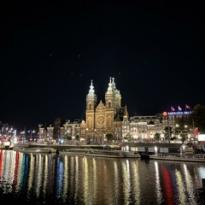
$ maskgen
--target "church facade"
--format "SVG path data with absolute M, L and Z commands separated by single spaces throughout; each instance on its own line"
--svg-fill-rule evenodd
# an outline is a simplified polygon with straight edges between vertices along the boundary
M 117 140 L 122 138 L 122 124 L 123 118 L 125 111 L 125 107 L 122 107 L 121 103 L 122 97 L 120 91 L 116 87 L 115 80 L 114 78 L 110 78 L 105 96 L 104 103 L 102 100 L 98 101 L 92 80 L 90 86 L 86 99 L 86 105 L 85 120 L 81 124 L 81 137 L 84 137 L 86 140 L 101 143 L 105 140 L 108 135 L 112 138 Z
M 107 140 L 115 140 L 119 142 L 130 140 L 133 141 L 148 141 L 153 140 L 156 134 L 160 134 L 160 138 L 164 139 L 164 131 L 165 127 L 170 126 L 174 129 L 175 122 L 170 119 L 164 118 L 160 115 L 150 116 L 135 116 L 129 117 L 128 114 L 127 107 L 122 105 L 122 97 L 120 91 L 116 88 L 115 78 L 110 78 L 107 87 L 103 100 L 98 100 L 96 94 L 94 85 L 92 80 L 91 82 L 88 93 L 86 97 L 85 118 L 84 120 L 80 120 L 72 121 L 68 120 L 66 123 L 57 121 L 54 124 L 47 127 L 40 125 L 39 128 L 39 139 L 46 141 L 54 140 L 57 142 L 70 143 L 75 140 L 90 144 L 103 144 Z

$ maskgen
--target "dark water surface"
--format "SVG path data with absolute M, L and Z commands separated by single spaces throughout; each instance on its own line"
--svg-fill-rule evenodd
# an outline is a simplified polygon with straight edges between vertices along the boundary
M 201 178 L 205 178 L 205 164 L 155 161 L 146 162 L 135 159 L 110 159 L 86 157 L 64 155 L 60 156 L 51 154 L 25 154 L 13 151 L 8 151 L 0 150 L 0 204 L 5 204 L 10 202 L 26 204 L 26 203 L 33 204 L 103 204 L 107 205 L 112 204 L 166 204 L 199 204 L 198 199 L 195 194 L 195 190 L 202 186 Z

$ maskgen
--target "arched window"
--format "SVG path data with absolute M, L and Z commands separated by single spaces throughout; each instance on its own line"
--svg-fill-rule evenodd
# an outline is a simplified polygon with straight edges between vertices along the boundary
M 92 105 L 90 103 L 89 106 L 89 110 L 91 110 Z

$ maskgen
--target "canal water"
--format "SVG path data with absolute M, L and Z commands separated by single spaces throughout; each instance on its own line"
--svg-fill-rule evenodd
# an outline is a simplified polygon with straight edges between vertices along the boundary
M 50 154 L 25 154 L 13 151 L 0 150 L 0 204 L 18 203 L 25 204 L 80 204 L 90 205 L 94 204 L 98 205 L 107 205 L 114 204 L 118 205 L 125 204 L 141 204 L 145 205 L 152 204 L 166 204 L 170 205 L 175 204 L 199 204 L 200 201 L 195 193 L 197 189 L 202 187 L 202 178 L 205 178 L 205 164 L 168 162 L 160 161 L 151 161 L 147 162 L 136 159 L 112 159 L 88 157 L 63 155 L 61 156 Z

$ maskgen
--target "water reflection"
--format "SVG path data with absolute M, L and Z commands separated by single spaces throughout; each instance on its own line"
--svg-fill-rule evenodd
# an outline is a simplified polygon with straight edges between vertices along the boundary
M 186 199 L 184 186 L 181 172 L 177 170 L 176 171 L 176 178 L 178 189 L 179 203 L 180 204 L 186 204 Z
M 46 190 L 46 188 L 48 184 L 48 157 L 46 154 L 44 160 L 45 161 L 44 165 L 44 169 L 43 184 L 43 195 L 45 199 L 46 193 L 47 188 Z
M 30 158 L 30 166 L 28 178 L 28 192 L 30 192 L 32 188 L 33 184 L 34 170 L 34 165 L 35 165 L 34 161 L 34 157 L 31 153 Z M 17 153 L 18 155 L 20 154 L 18 153 Z
M 192 177 L 189 170 L 187 166 L 188 165 L 184 163 L 183 166 L 184 172 L 184 176 L 186 180 L 185 181 L 185 185 L 186 191 L 187 191 L 189 196 L 191 196 L 188 199 L 190 204 L 194 205 L 197 204 L 196 201 L 196 199 L 194 195 L 194 191 L 195 191 L 194 189 Z
M 205 175 L 205 165 L 201 164 L 181 163 L 172 163 L 157 161 L 151 161 L 148 163 L 139 160 L 117 159 L 106 159 L 71 156 L 66 155 L 60 156 L 49 154 L 33 154 L 27 155 L 17 152 L 0 150 L 0 189 L 4 194 L 13 193 L 23 194 L 24 198 L 31 200 L 44 199 L 40 202 L 50 204 L 54 203 L 75 204 L 123 204 L 169 204 L 197 204 L 197 200 L 194 191 L 202 185 L 201 180 Z
M 159 164 L 156 160 L 154 163 L 155 169 L 155 187 L 156 187 L 155 189 L 157 201 L 157 204 L 160 204 L 162 200 L 161 188 L 160 179 L 160 177 Z
M 68 172 L 68 166 L 69 168 L 68 161 L 68 157 L 66 154 L 64 157 L 64 176 L 63 191 L 63 198 L 65 203 L 68 191 L 68 179 L 69 181 Z
M 59 198 L 61 197 L 61 194 L 63 190 L 63 180 L 64 170 L 63 161 L 59 158 L 57 159 L 56 172 L 56 197 Z
M 130 190 L 131 189 L 130 184 L 130 169 L 129 160 L 125 160 L 127 161 L 123 161 L 122 164 L 122 179 L 123 187 L 124 199 L 124 203 L 125 205 L 129 204 Z

